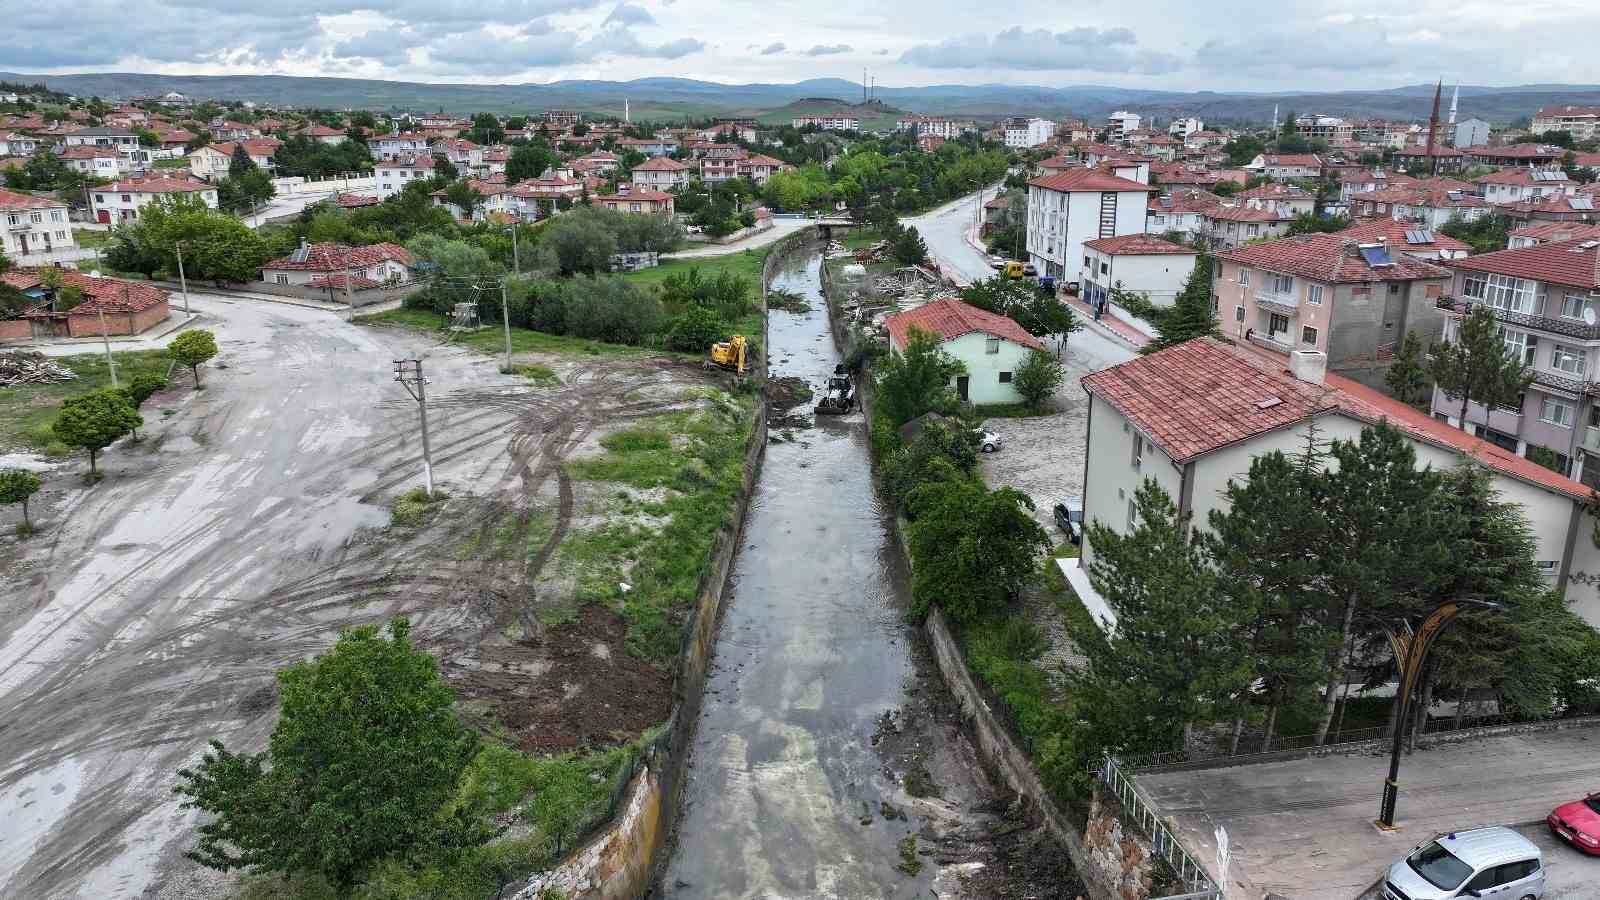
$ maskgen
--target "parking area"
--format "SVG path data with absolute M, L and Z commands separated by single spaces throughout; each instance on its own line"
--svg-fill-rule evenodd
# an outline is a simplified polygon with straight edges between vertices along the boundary
M 1271 892 L 1293 900 L 1351 900 L 1365 896 L 1389 864 L 1416 845 L 1440 833 L 1486 824 L 1514 825 L 1544 848 L 1551 900 L 1589 900 L 1600 896 L 1600 858 L 1586 857 L 1550 836 L 1542 823 L 1554 807 L 1600 789 L 1600 727 L 1482 738 L 1420 750 L 1402 760 L 1396 832 L 1382 834 L 1373 825 L 1388 764 L 1388 753 L 1371 753 L 1137 776 L 1138 785 L 1178 830 L 1180 840 L 1208 866 L 1215 866 L 1217 827 L 1225 828 L 1233 851 L 1226 896 L 1258 900 Z

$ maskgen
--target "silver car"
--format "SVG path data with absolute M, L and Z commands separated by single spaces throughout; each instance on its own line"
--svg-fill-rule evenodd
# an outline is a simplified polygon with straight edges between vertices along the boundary
M 1451 900 L 1455 898 L 1493 898 L 1497 900 L 1538 900 L 1543 896 L 1545 877 L 1540 849 L 1520 834 L 1502 825 L 1442 835 L 1413 849 L 1407 856 L 1390 867 L 1384 881 L 1382 896 L 1387 900 Z

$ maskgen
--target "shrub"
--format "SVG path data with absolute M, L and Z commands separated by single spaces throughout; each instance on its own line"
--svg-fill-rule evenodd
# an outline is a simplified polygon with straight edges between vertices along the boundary
M 667 333 L 666 342 L 668 349 L 684 352 L 703 352 L 712 344 L 722 340 L 728 335 L 728 326 L 722 317 L 714 310 L 701 306 L 690 306 L 674 318 Z

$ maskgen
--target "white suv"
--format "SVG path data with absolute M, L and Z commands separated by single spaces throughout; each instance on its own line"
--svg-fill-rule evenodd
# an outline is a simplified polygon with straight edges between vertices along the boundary
M 1390 867 L 1383 885 L 1384 900 L 1452 900 L 1456 898 L 1493 898 L 1497 900 L 1540 900 L 1544 893 L 1544 873 L 1541 849 L 1520 834 L 1502 825 L 1444 834 L 1418 847 Z

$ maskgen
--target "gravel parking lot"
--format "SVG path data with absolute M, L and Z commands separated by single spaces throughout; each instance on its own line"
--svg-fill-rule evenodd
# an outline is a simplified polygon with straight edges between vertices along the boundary
M 1134 358 L 1136 354 L 1085 326 L 1069 336 L 1062 356 L 1066 377 L 1053 402 L 1057 411 L 1048 415 L 1020 419 L 1000 418 L 986 420 L 985 427 L 1003 436 L 1004 449 L 982 458 L 982 474 L 991 486 L 1009 486 L 1025 492 L 1035 501 L 1035 518 L 1055 535 L 1051 511 L 1054 504 L 1066 499 L 1082 497 L 1088 400 L 1079 383 L 1085 375 Z

